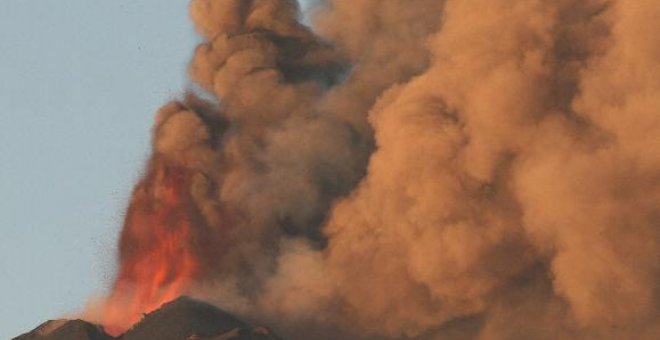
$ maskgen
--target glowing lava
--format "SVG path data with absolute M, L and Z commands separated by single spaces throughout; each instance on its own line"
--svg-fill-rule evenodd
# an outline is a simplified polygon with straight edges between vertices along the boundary
M 170 165 L 161 160 L 155 159 L 151 162 L 148 174 L 136 187 L 128 210 L 119 245 L 120 268 L 113 290 L 105 304 L 102 319 L 107 331 L 114 334 L 120 334 L 141 319 L 143 314 L 155 310 L 163 304 L 183 294 L 199 271 L 199 260 L 194 251 L 195 236 L 193 230 L 195 212 L 189 193 L 190 176 L 185 169 Z

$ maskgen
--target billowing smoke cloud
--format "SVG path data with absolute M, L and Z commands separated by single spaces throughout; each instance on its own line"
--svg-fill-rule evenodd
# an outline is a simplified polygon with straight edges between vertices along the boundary
M 317 4 L 312 29 L 302 24 L 299 6 L 294 0 L 192 0 L 191 15 L 205 41 L 197 49 L 190 67 L 191 79 L 201 87 L 180 102 L 168 104 L 159 113 L 154 131 L 154 152 L 147 176 L 136 189 L 122 237 L 119 273 L 137 271 L 134 258 L 165 258 L 161 300 L 176 284 L 177 291 L 197 295 L 252 318 L 268 322 L 295 338 L 543 339 L 651 339 L 660 337 L 660 38 L 660 8 L 655 1 L 575 0 L 330 0 Z M 128 286 L 144 299 L 139 275 L 120 275 L 114 293 Z M 166 240 L 166 251 L 154 251 L 153 240 Z M 196 259 L 181 268 L 181 253 Z

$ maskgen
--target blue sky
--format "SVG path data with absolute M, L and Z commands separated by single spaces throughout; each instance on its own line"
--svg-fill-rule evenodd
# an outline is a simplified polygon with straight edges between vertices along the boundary
M 197 40 L 187 16 L 187 0 L 0 0 L 0 339 L 8 339 L 32 328 L 41 322 L 79 309 L 93 292 L 99 292 L 109 285 L 114 264 L 114 243 L 120 226 L 125 202 L 148 154 L 149 132 L 154 113 L 160 105 L 179 94 L 186 86 L 185 67 Z

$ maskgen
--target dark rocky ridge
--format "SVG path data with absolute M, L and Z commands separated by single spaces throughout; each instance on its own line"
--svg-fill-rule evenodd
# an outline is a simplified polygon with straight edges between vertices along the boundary
M 209 304 L 186 297 L 182 297 L 165 304 L 157 310 L 148 314 L 135 326 L 118 337 L 113 337 L 105 333 L 102 327 L 82 320 L 57 320 L 45 322 L 33 330 L 12 340 L 155 340 L 282 340 L 268 329 L 263 327 L 255 328 L 227 313 Z
M 43 323 L 33 330 L 27 333 L 12 339 L 15 340 L 41 339 L 54 340 L 109 340 L 114 339 L 105 333 L 101 327 L 82 320 L 52 320 Z

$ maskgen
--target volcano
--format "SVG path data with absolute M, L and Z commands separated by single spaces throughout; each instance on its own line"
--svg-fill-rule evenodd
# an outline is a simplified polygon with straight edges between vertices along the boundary
M 211 305 L 188 297 L 180 297 L 163 305 L 149 314 L 145 314 L 141 321 L 121 335 L 114 337 L 106 333 L 102 326 L 79 320 L 55 320 L 47 321 L 28 333 L 18 336 L 12 340 L 142 340 L 150 340 L 155 339 L 168 340 L 282 340 L 266 327 L 253 327 L 230 314 Z
M 153 124 L 150 157 L 128 201 L 117 246 L 114 280 L 102 297 L 89 302 L 80 317 L 103 326 L 77 321 L 52 321 L 18 339 L 214 339 L 275 338 L 269 331 L 253 327 L 209 305 L 186 298 L 163 304 L 181 295 L 201 296 L 226 306 L 239 304 L 246 319 L 265 320 L 291 339 L 660 339 L 660 39 L 660 7 L 657 0 L 517 0 L 318 0 L 316 13 L 306 18 L 297 0 L 190 0 L 190 14 L 200 38 L 188 68 L 190 88 L 158 110 Z

